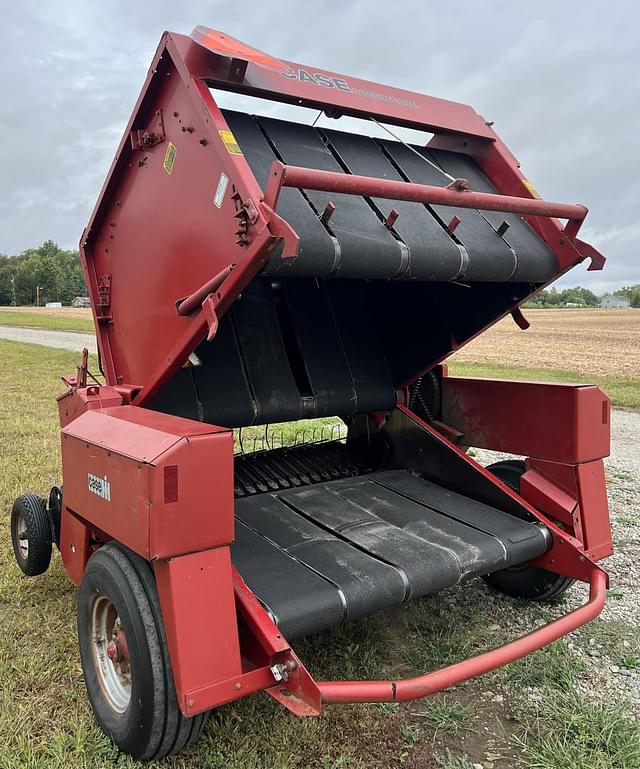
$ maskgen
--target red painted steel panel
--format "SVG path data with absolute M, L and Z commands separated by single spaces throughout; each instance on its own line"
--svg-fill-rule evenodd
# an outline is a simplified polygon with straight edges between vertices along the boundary
M 603 420 L 603 404 L 608 404 L 608 399 L 599 388 L 592 386 L 450 377 L 443 377 L 443 421 L 463 434 L 462 445 L 530 456 L 553 461 L 572 463 L 586 462 L 608 456 L 610 449 L 610 419 Z
M 87 388 L 78 388 L 74 390 L 68 390 L 57 398 L 60 426 L 64 427 L 87 410 L 99 408 L 100 409 L 122 405 L 123 401 L 123 396 L 113 388 L 105 386 L 101 387 L 92 386 Z
M 61 515 L 60 551 L 65 569 L 72 582 L 79 586 L 90 554 L 89 549 L 89 531 L 86 525 L 70 512 L 65 505 Z
M 366 117 L 373 116 L 382 121 L 423 128 L 428 131 L 446 130 L 459 132 L 492 140 L 494 135 L 484 118 L 468 105 L 372 82 L 314 67 L 274 58 L 249 48 L 237 40 L 234 53 L 227 46 L 223 49 L 214 37 L 221 33 L 199 26 L 194 32 L 194 37 L 200 45 L 196 45 L 183 36 L 172 34 L 173 38 L 183 51 L 195 76 L 204 78 L 212 85 L 237 92 L 316 108 L 331 107 L 341 114 Z M 237 68 L 229 65 L 238 61 L 249 61 L 241 78 L 237 76 Z M 212 34 L 207 41 L 207 32 Z
M 605 477 L 604 463 L 600 460 L 576 466 L 576 473 L 580 497 L 580 508 L 583 539 L 586 551 L 592 558 L 597 559 L 607 557 L 613 553 Z
M 237 245 L 234 188 L 240 193 L 242 202 L 254 198 L 257 216 L 248 233 L 253 240 L 266 225 L 258 206 L 260 191 L 242 155 L 231 155 L 218 132 L 229 129 L 206 88 L 195 81 L 183 67 L 178 71 L 164 37 L 102 193 L 81 244 L 101 350 L 109 384 L 128 383 L 142 385 L 160 363 L 169 363 L 166 356 L 173 342 L 194 323 L 194 318 L 178 315 L 174 303 L 187 296 L 223 268 L 243 261 L 245 247 Z M 143 150 L 132 149 L 128 132 L 154 124 L 161 109 L 165 139 Z M 109 306 L 99 305 L 98 277 L 111 275 Z M 213 202 L 222 173 L 228 177 L 228 186 L 220 207 Z
M 233 540 L 233 434 L 203 424 L 129 406 L 111 409 L 87 411 L 63 430 L 62 443 L 65 504 L 83 519 L 146 558 L 166 557 L 227 544 Z M 173 498 L 165 499 L 165 466 L 175 467 L 178 480 Z M 173 422 L 177 426 L 174 433 L 169 432 Z
M 234 535 L 233 446 L 232 433 L 227 431 L 211 435 L 203 435 L 183 439 L 157 461 L 151 477 L 151 503 L 149 516 L 150 526 L 149 550 L 151 558 L 162 558 L 179 553 L 191 552 L 231 543 Z M 178 482 L 176 501 L 164 501 L 164 469 L 166 465 L 177 466 Z
M 228 546 L 155 562 L 154 567 L 180 707 L 185 714 L 199 712 L 217 704 L 198 699 L 197 690 L 242 674 L 230 553 Z

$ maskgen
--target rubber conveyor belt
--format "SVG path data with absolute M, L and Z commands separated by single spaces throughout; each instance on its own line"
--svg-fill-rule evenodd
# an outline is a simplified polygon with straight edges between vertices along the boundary
M 327 277 L 437 281 L 547 281 L 557 269 L 554 255 L 520 216 L 393 200 L 371 199 L 355 195 L 283 188 L 276 211 L 289 222 L 301 239 L 297 258 L 282 260 L 277 252 L 267 263 L 263 274 L 297 277 Z M 496 192 L 471 158 L 454 152 L 433 151 L 401 143 L 225 110 L 224 114 L 261 188 L 265 188 L 273 160 L 314 169 L 446 187 L 454 175 L 469 179 L 474 190 Z M 400 214 L 391 228 L 384 225 L 393 208 Z M 321 221 L 328 202 L 336 206 L 329 220 Z M 447 228 L 454 216 L 460 220 L 454 235 Z
M 236 537 L 231 557 L 246 582 L 271 613 L 288 639 L 318 632 L 346 621 L 514 564 L 540 556 L 548 547 L 548 532 L 540 525 L 522 520 L 437 485 L 404 470 L 389 470 L 236 499 Z

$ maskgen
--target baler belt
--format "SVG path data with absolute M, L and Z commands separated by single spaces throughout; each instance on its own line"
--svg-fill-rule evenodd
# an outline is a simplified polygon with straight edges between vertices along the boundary
M 407 276 L 419 280 L 450 280 L 464 273 L 466 255 L 447 232 L 445 228 L 423 204 L 401 201 L 384 200 L 375 198 L 372 202 L 385 220 L 394 208 L 399 215 L 393 227 L 409 249 L 409 260 Z M 351 173 L 401 181 L 402 177 L 382 149 L 380 145 L 368 137 L 325 129 L 324 134 Z
M 482 215 L 497 231 L 505 222 L 510 226 L 502 236 L 517 254 L 517 267 L 512 279 L 520 281 L 538 281 L 540 273 L 546 271 L 551 274 L 555 271 L 556 261 L 553 254 L 519 214 L 482 211 Z M 467 179 L 474 191 L 481 192 L 494 193 L 495 189 L 471 158 L 458 153 L 441 150 L 423 150 L 424 154 L 430 156 L 444 171 L 457 178 Z
M 424 480 L 404 470 L 391 470 L 236 499 L 237 537 L 232 547 L 232 559 L 249 586 L 269 609 L 288 638 L 322 630 L 338 623 L 447 587 L 464 580 L 532 559 L 544 553 L 547 543 L 545 533 L 537 524 L 526 522 Z
M 545 281 L 553 276 L 557 264 L 554 255 L 518 215 L 488 214 L 472 209 L 368 198 L 349 194 L 283 187 L 276 211 L 294 227 L 301 241 L 297 258 L 282 260 L 278 251 L 269 261 L 263 274 L 305 277 L 328 277 L 438 281 Z M 293 166 L 400 181 L 407 181 L 447 187 L 451 174 L 469 179 L 475 191 L 496 192 L 470 157 L 456 153 L 432 151 L 392 141 L 227 111 L 223 112 L 260 186 L 264 191 L 274 159 Z M 321 220 L 329 202 L 336 207 L 328 220 Z M 392 224 L 384 225 L 393 209 L 399 214 Z M 455 216 L 460 221 L 451 233 L 447 229 Z M 502 232 L 502 223 L 507 221 L 508 232 Z
M 455 215 L 459 220 L 459 224 L 455 230 L 455 234 L 468 253 L 469 263 L 464 279 L 471 281 L 478 280 L 507 281 L 513 277 L 517 266 L 517 255 L 484 218 L 475 210 L 446 206 L 434 205 L 431 206 L 446 226 Z M 408 181 L 435 186 L 446 186 L 449 180 L 429 163 L 425 162 L 407 147 L 396 142 L 385 140 L 382 145 Z M 429 155 L 423 148 L 419 148 L 419 152 Z

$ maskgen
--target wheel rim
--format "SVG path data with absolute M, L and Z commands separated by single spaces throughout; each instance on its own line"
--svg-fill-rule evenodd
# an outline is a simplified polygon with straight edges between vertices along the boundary
M 91 633 L 93 657 L 98 680 L 104 696 L 112 709 L 119 713 L 125 712 L 131 699 L 131 674 L 128 647 L 123 627 L 115 606 L 107 596 L 99 594 L 93 600 L 91 615 Z
M 29 546 L 28 533 L 26 521 L 21 513 L 18 517 L 16 527 L 17 542 L 20 558 L 24 561 L 28 560 L 29 550 Z

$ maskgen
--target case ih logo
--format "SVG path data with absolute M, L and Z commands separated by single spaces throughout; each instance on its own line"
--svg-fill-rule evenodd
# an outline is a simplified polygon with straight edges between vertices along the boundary
M 418 108 L 417 102 L 403 98 L 394 94 L 382 93 L 360 88 L 352 88 L 345 79 L 316 72 L 311 73 L 302 68 L 295 69 L 290 67 L 287 71 L 280 74 L 289 79 L 321 86 L 328 88 L 336 89 L 359 96 L 362 96 L 384 102 L 412 108 Z
M 327 76 L 317 72 L 312 74 L 301 68 L 295 70 L 290 67 L 287 71 L 282 73 L 284 77 L 323 86 L 329 88 L 334 88 L 351 93 L 352 91 L 346 80 L 339 78 Z

